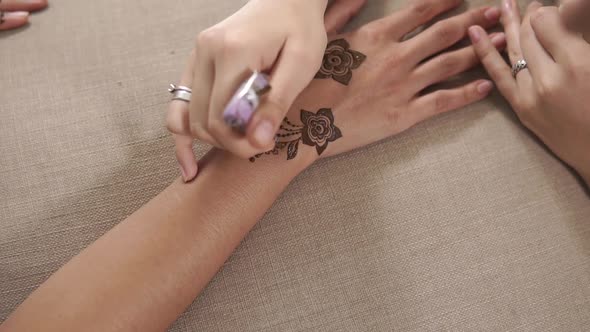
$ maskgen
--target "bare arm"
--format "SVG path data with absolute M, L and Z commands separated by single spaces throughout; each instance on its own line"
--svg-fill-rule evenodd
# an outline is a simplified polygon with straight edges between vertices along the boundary
M 209 154 L 199 177 L 190 185 L 177 180 L 163 192 L 93 244 L 63 267 L 28 298 L 2 326 L 0 331 L 90 331 L 136 330 L 141 331 L 164 331 L 195 298 L 207 284 L 247 233 L 255 224 L 294 177 L 313 161 L 313 154 L 308 153 L 312 158 L 301 156 L 295 161 L 288 162 L 275 158 L 260 160 L 255 164 L 233 157 L 227 153 L 215 150 Z
M 300 95 L 287 115 L 289 120 L 282 123 L 276 154 L 259 156 L 253 162 L 238 159 L 224 152 L 214 151 L 207 157 L 196 181 L 185 185 L 179 180 L 137 212 L 105 235 L 62 268 L 27 299 L 1 327 L 0 331 L 111 331 L 116 330 L 163 331 L 195 298 L 247 233 L 294 177 L 320 156 L 333 156 L 393 136 L 435 115 L 453 110 L 485 98 L 492 88 L 490 81 L 478 80 L 454 89 L 423 93 L 425 88 L 467 70 L 478 63 L 472 47 L 443 52 L 447 48 L 464 38 L 468 26 L 476 24 L 491 27 L 496 24 L 499 14 L 496 8 L 479 8 L 443 21 L 406 41 L 403 36 L 432 18 L 457 6 L 460 0 L 419 0 L 413 5 L 351 33 L 332 37 L 316 80 Z M 439 71 L 440 63 L 454 63 L 452 70 Z M 439 38 L 441 30 L 457 32 L 445 39 Z M 432 5 L 433 11 L 419 10 Z

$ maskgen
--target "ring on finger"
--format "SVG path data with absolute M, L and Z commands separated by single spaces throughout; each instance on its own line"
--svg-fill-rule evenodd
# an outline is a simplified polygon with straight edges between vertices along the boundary
M 172 100 L 178 100 L 190 103 L 192 94 L 192 89 L 189 88 L 184 86 L 177 86 L 173 84 L 170 84 L 170 88 L 167 90 L 173 95 Z
M 519 59 L 512 67 L 512 74 L 515 79 L 519 73 L 523 70 L 527 68 L 528 68 L 528 64 L 526 60 L 524 59 Z

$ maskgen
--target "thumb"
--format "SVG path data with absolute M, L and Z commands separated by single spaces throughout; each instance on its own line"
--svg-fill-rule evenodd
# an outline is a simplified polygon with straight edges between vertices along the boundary
M 327 10 L 325 16 L 325 24 L 326 30 L 330 36 L 331 35 L 340 33 L 343 28 L 349 23 L 351 19 L 357 15 L 364 6 L 368 0 L 337 0 L 332 3 Z
M 246 135 L 249 141 L 254 147 L 262 149 L 267 148 L 272 149 L 275 139 L 275 135 L 295 99 L 309 84 L 319 69 L 323 55 L 324 48 L 311 48 L 303 42 L 288 40 L 285 45 L 272 73 L 270 82 L 271 88 L 270 92 L 262 98 L 260 106 L 253 116 L 246 131 Z

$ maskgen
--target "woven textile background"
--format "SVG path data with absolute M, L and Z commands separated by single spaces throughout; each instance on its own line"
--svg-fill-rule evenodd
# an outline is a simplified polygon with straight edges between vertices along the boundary
M 519 125 L 506 103 L 497 95 L 472 107 L 428 121 L 404 134 L 368 148 L 319 163 L 297 178 L 225 265 L 216 278 L 170 330 L 174 331 L 588 331 L 590 324 L 590 200 L 574 175 Z M 162 190 L 178 175 L 170 138 L 163 125 L 168 83 L 176 82 L 197 33 L 238 9 L 246 0 L 100 0 L 52 0 L 50 9 L 32 17 L 33 25 L 14 32 L 0 33 L 0 322 L 42 282 L 74 255 Z M 385 15 L 405 2 L 370 0 L 370 6 L 354 25 Z M 494 1 L 471 1 L 471 6 Z M 208 147 L 198 146 L 198 153 L 204 153 Z

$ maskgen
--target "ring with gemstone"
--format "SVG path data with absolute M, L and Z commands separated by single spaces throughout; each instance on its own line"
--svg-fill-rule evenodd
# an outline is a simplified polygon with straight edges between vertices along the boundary
M 179 100 L 184 101 L 188 103 L 190 103 L 192 94 L 192 89 L 189 88 L 184 86 L 177 86 L 173 84 L 170 84 L 170 88 L 167 90 L 173 95 L 172 100 Z
M 514 78 L 516 78 L 519 72 L 527 68 L 528 68 L 528 64 L 526 60 L 524 59 L 520 59 L 522 60 L 518 60 L 512 67 L 512 74 Z
M 268 76 L 255 70 L 252 75 L 247 80 L 242 83 L 225 108 L 223 115 L 225 123 L 229 126 L 241 132 L 244 132 L 250 120 L 260 105 L 260 98 L 271 89 Z

